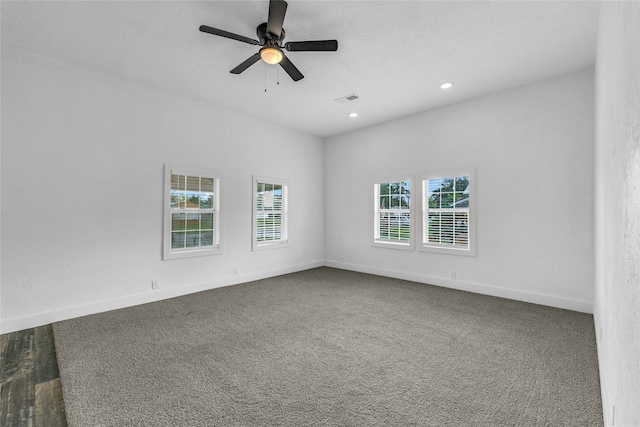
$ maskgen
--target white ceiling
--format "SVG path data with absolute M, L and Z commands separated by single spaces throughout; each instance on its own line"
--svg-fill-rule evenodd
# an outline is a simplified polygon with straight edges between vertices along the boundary
M 72 62 L 178 94 L 191 97 L 319 136 L 326 137 L 410 114 L 588 68 L 595 63 L 598 2 L 576 1 L 330 1 L 290 0 L 285 20 L 286 41 L 338 39 L 338 52 L 292 52 L 287 55 L 306 77 L 294 83 L 282 69 L 259 62 L 240 75 L 232 75 L 228 71 L 256 52 L 259 47 L 199 32 L 201 23 L 255 39 L 255 27 L 267 19 L 269 1 L 149 1 L 15 2 L 2 0 L 2 47 L 12 46 Z M 360 98 L 347 104 L 333 101 L 355 92 Z M 456 85 L 447 91 L 439 89 L 439 82 L 454 80 Z M 352 120 L 346 115 L 353 110 L 360 116 Z

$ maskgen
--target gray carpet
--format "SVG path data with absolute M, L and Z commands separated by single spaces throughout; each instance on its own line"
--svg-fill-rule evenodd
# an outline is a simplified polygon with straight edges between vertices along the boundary
M 53 324 L 54 333 L 69 426 L 575 426 L 603 425 L 593 320 L 590 315 L 336 269 L 320 268 Z

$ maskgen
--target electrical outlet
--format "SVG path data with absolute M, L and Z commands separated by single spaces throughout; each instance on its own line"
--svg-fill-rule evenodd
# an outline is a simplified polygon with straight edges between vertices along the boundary
M 235 267 L 234 270 L 234 275 L 238 275 L 239 271 L 237 267 Z
M 152 290 L 158 290 L 159 288 L 159 281 L 157 280 L 152 280 L 151 284 L 152 286 Z
M 457 276 L 456 272 L 455 271 L 451 271 L 453 272 L 450 272 L 450 279 L 455 280 L 456 280 Z

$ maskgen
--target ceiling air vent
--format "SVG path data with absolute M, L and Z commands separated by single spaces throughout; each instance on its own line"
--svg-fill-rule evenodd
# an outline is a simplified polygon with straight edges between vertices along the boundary
M 357 94 L 353 93 L 334 100 L 335 102 L 342 103 L 346 103 L 352 101 L 353 101 L 359 98 Z

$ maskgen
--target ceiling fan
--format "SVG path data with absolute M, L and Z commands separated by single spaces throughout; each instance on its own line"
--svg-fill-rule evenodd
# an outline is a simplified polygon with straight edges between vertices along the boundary
M 204 25 L 199 26 L 200 31 L 263 47 L 258 52 L 250 57 L 229 72 L 239 74 L 261 59 L 268 64 L 279 64 L 295 82 L 305 77 L 284 54 L 283 49 L 289 52 L 306 51 L 337 51 L 338 45 L 337 40 L 298 41 L 282 43 L 285 36 L 283 25 L 287 7 L 287 2 L 280 0 L 270 0 L 269 4 L 268 21 L 259 25 L 256 30 L 258 39 L 257 40 Z

